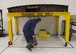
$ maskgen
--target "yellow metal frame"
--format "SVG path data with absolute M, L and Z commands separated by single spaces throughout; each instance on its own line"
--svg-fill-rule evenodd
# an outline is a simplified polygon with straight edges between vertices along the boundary
M 59 16 L 56 16 L 56 34 L 58 34 L 59 28 Z
M 15 25 L 15 31 L 17 35 L 19 34 L 18 25 L 18 18 L 14 17 Z
M 16 17 L 19 16 L 28 16 L 26 17 L 30 16 L 63 16 L 64 17 L 66 22 L 65 33 L 65 41 L 66 43 L 69 42 L 69 34 L 70 22 L 70 13 L 68 12 L 17 12 L 13 13 L 10 13 L 6 14 L 8 15 L 8 27 L 9 39 L 11 41 L 13 41 L 13 37 L 12 26 L 12 18 L 16 16 Z M 15 20 L 16 24 L 15 22 L 15 28 L 17 29 L 15 29 L 17 33 L 18 31 L 18 23 L 16 18 Z M 58 23 L 57 23 L 57 27 L 56 31 L 58 32 Z M 58 22 L 58 17 L 57 18 L 57 22 Z

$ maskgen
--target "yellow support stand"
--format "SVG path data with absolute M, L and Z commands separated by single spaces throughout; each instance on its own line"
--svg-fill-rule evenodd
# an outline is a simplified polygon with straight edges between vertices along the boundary
M 69 12 L 16 12 L 16 13 L 8 13 L 8 16 L 10 20 L 8 20 L 8 28 L 9 28 L 9 39 L 11 41 L 13 40 L 13 34 L 12 33 L 14 33 L 12 32 L 12 22 L 11 22 L 13 17 L 15 17 L 15 16 L 27 16 L 28 17 L 30 16 L 31 17 L 31 16 L 63 16 L 65 19 L 66 20 L 66 28 L 65 28 L 65 46 L 67 46 L 67 43 L 69 42 L 69 31 L 70 31 L 70 13 Z M 17 30 L 17 26 L 16 26 L 16 32 L 18 32 L 18 30 Z M 57 27 L 58 27 L 58 23 L 57 23 Z M 58 32 L 58 28 L 56 30 Z M 57 19 L 57 22 L 58 22 L 58 19 Z M 17 25 L 17 24 L 16 24 Z
M 9 25 L 8 29 L 9 35 L 9 40 L 12 41 L 13 41 L 13 37 L 12 30 L 12 21 L 10 19 L 8 22 L 8 27 Z
M 19 30 L 18 25 L 18 20 L 15 16 L 14 20 L 15 22 L 15 31 L 18 36 L 19 32 L 18 28 Z
M 9 40 L 8 44 L 11 45 L 12 45 L 13 37 L 12 25 L 12 17 L 8 16 L 9 17 L 11 18 L 8 18 L 8 28 Z
M 69 33 L 70 29 L 70 15 L 69 14 L 64 16 L 66 20 L 65 32 L 65 46 L 67 46 L 67 44 L 69 41 L 69 37 L 70 31 Z
M 66 23 L 65 32 L 66 30 L 65 35 L 65 42 L 69 42 L 69 36 L 70 32 L 69 34 L 70 28 L 70 15 L 65 15 L 67 16 L 64 16 L 66 20 Z

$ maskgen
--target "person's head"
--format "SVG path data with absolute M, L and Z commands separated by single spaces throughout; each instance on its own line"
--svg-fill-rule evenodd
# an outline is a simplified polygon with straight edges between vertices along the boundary
M 38 17 L 36 20 L 38 21 L 36 22 L 40 22 L 41 20 L 42 19 Z

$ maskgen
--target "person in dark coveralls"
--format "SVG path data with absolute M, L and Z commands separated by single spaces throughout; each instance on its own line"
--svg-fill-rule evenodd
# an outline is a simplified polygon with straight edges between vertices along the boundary
M 41 21 L 41 19 L 39 18 L 35 19 L 31 19 L 27 21 L 23 28 L 24 37 L 25 37 L 27 44 L 26 48 L 31 51 L 33 50 L 30 48 L 32 48 L 38 44 L 36 40 L 34 31 L 37 24 L 37 23 Z

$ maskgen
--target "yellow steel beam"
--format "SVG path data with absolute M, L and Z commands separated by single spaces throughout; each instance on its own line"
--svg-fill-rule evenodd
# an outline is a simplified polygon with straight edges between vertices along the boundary
M 69 38 L 70 30 L 70 15 L 66 15 L 64 16 L 66 20 L 65 32 L 65 42 L 69 42 Z
M 12 17 L 17 16 L 21 16 L 21 11 L 20 13 L 18 12 L 14 13 L 7 13 L 8 16 Z
M 67 12 L 17 12 L 15 13 L 9 13 L 7 14 L 13 17 L 16 16 L 28 16 L 26 17 L 31 16 L 63 16 L 71 13 Z
M 18 25 L 18 18 L 14 17 L 15 25 L 15 31 L 18 36 L 19 33 L 19 31 L 18 28 L 19 30 Z
M 13 41 L 13 36 L 12 25 L 12 21 L 9 17 L 8 20 L 8 31 L 9 37 L 9 41 Z

